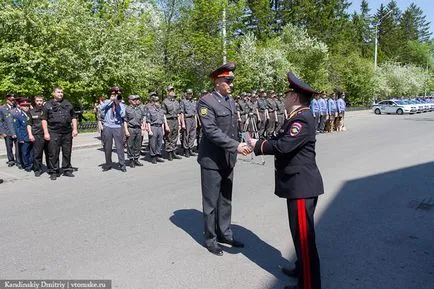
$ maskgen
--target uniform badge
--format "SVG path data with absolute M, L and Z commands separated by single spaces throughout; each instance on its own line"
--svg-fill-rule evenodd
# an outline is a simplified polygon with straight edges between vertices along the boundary
M 201 116 L 206 116 L 208 111 L 207 108 L 201 108 L 200 111 Z
M 290 135 L 290 136 L 294 137 L 294 136 L 298 135 L 302 128 L 302 125 L 300 123 L 296 122 L 292 124 L 289 131 Z

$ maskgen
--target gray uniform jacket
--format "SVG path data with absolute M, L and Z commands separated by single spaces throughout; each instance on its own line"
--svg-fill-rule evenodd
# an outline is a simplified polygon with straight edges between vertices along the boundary
M 143 120 L 145 119 L 145 114 L 143 110 L 138 106 L 134 107 L 132 106 L 127 106 L 126 110 L 125 121 L 126 121 L 129 128 L 140 128 Z
M 163 109 L 166 115 L 167 120 L 168 119 L 172 119 L 177 118 L 179 113 L 181 112 L 180 109 L 180 103 L 175 99 L 166 98 L 163 102 Z
M 10 105 L 4 104 L 6 105 L 0 106 L 0 133 L 5 134 L 9 136 L 17 135 L 16 134 L 14 126 L 14 119 L 13 114 L 14 108 L 9 106 Z
M 158 106 L 151 104 L 152 105 L 148 106 L 148 110 L 146 118 L 147 123 L 148 123 L 152 126 L 162 126 L 160 125 L 164 124 L 164 113 L 160 106 Z
M 202 96 L 198 103 L 198 113 L 202 126 L 203 136 L 199 148 L 198 162 L 203 168 L 217 170 L 232 169 L 235 165 L 237 157 L 237 148 L 239 144 L 237 140 L 238 136 L 238 119 L 234 100 L 230 97 L 226 99 L 214 91 L 215 92 Z
M 192 100 L 185 99 L 181 100 L 181 113 L 182 113 L 187 117 L 194 116 L 196 113 L 196 105 L 194 101 Z

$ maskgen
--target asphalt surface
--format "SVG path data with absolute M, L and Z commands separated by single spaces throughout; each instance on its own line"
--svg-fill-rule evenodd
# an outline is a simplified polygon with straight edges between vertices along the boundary
M 201 200 L 199 167 L 194 157 L 156 165 L 145 163 L 145 167 L 130 169 L 125 173 L 115 170 L 103 173 L 99 166 L 104 160 L 103 152 L 94 147 L 75 151 L 73 155 L 73 165 L 79 167 L 75 178 L 62 177 L 53 183 L 46 174 L 37 179 L 31 174 L 1 165 L 0 175 L 5 181 L 0 187 L 0 279 L 111 279 L 114 288 L 133 289 L 156 288 L 205 288 L 216 289 L 239 288 L 279 288 L 296 282 L 279 272 L 278 265 L 290 265 L 294 259 L 294 251 L 289 231 L 285 201 L 273 195 L 273 158 L 268 156 L 264 166 L 241 160 L 236 165 L 233 199 L 233 227 L 236 237 L 246 243 L 245 249 L 227 248 L 223 257 L 212 256 L 202 246 Z M 434 112 L 408 116 L 384 115 L 377 116 L 368 111 L 347 114 L 347 132 L 317 136 L 317 161 L 324 180 L 326 194 L 320 197 L 316 215 L 318 248 L 320 253 L 323 288 L 355 289 L 434 288 L 434 156 L 432 147 L 434 136 Z

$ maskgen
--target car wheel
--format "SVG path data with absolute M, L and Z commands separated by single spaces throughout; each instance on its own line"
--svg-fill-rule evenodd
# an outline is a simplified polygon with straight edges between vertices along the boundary
M 378 115 L 381 114 L 381 110 L 378 108 L 376 109 L 375 109 L 374 113 Z
M 403 114 L 403 110 L 401 109 L 399 109 L 395 112 L 399 115 L 402 115 Z

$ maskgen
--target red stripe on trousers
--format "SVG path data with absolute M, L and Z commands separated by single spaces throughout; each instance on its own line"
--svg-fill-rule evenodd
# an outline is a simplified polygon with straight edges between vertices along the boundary
M 301 256 L 303 267 L 303 289 L 311 289 L 310 261 L 308 244 L 308 240 L 306 220 L 306 208 L 304 199 L 298 199 L 297 202 L 298 220 L 299 228 L 299 232 L 301 247 Z

